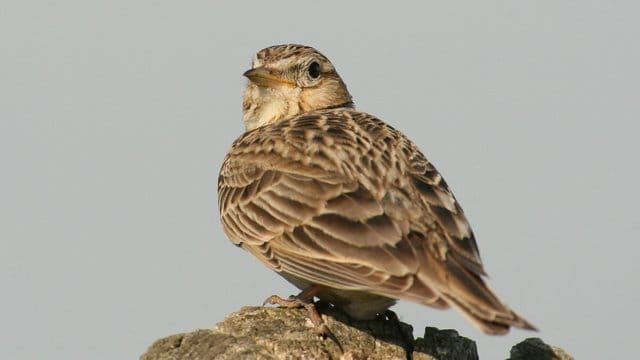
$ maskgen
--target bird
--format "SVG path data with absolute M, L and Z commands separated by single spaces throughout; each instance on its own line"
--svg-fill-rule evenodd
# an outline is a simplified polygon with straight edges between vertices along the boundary
M 534 326 L 503 303 L 485 282 L 486 275 L 474 234 L 459 203 L 442 176 L 411 140 L 395 128 L 372 115 L 357 110 L 346 85 L 329 59 L 313 47 L 295 44 L 282 44 L 261 49 L 253 58 L 251 68 L 243 74 L 248 80 L 242 103 L 245 131 L 232 145 L 222 164 L 218 181 L 218 202 L 222 227 L 227 237 L 301 290 L 299 295 L 284 299 L 274 295 L 265 302 L 286 307 L 307 306 L 320 334 L 327 331 L 313 306 L 314 297 L 329 303 L 356 319 L 371 319 L 383 313 L 399 300 L 406 300 L 439 309 L 454 308 L 486 334 L 506 334 L 511 327 L 536 330 Z

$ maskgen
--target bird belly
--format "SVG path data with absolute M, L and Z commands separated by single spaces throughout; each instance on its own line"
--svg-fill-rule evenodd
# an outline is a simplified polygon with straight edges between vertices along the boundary
M 348 290 L 329 287 L 326 287 L 316 295 L 321 300 L 329 302 L 342 310 L 355 319 L 368 320 L 375 318 L 377 314 L 380 314 L 396 303 L 396 300 L 383 296 L 359 290 Z M 285 273 L 278 273 L 301 290 L 307 289 L 315 284 L 301 278 Z

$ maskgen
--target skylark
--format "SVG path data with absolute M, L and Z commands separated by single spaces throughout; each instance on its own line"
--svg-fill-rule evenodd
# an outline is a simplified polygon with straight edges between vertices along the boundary
M 269 298 L 267 302 L 288 306 L 313 304 L 314 297 L 334 304 L 354 318 L 367 319 L 384 312 L 399 298 L 439 308 L 454 307 L 484 332 L 491 334 L 505 334 L 511 326 L 534 330 L 532 325 L 499 300 L 482 279 L 485 274 L 473 233 L 461 208 L 441 175 L 406 136 L 372 115 L 355 110 L 350 93 L 331 62 L 317 50 L 306 46 L 289 44 L 269 47 L 258 52 L 254 57 L 251 69 L 243 73 L 249 80 L 244 96 L 242 117 L 247 131 L 234 142 L 222 165 L 218 183 L 219 207 L 224 231 L 229 238 L 303 291 L 294 299 Z

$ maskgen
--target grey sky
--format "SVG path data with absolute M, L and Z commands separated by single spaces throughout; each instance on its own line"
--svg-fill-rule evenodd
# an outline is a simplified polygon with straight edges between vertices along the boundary
M 477 342 L 482 359 L 506 358 L 510 345 L 534 335 L 581 358 L 625 358 L 636 337 L 640 302 L 638 216 L 640 170 L 637 165 L 640 104 L 640 4 L 635 1 L 410 3 L 382 7 L 325 0 L 304 6 L 298 1 L 223 6 L 211 1 L 3 1 L 0 13 L 0 283 L 3 289 L 0 310 L 0 359 L 135 359 L 158 337 L 212 326 L 241 305 L 257 305 L 270 294 L 289 295 L 296 289 L 226 240 L 218 223 L 216 185 L 219 166 L 232 141 L 241 134 L 241 95 L 245 82 L 241 75 L 257 50 L 273 44 L 293 42 L 315 46 L 332 60 L 353 94 L 358 108 L 381 118 L 409 135 L 444 175 L 465 210 L 476 233 L 492 288 L 513 308 L 542 329 L 538 334 L 515 330 L 506 337 L 489 337 L 472 328 L 458 313 L 402 303 L 393 309 L 421 335 L 425 326 L 454 328 Z

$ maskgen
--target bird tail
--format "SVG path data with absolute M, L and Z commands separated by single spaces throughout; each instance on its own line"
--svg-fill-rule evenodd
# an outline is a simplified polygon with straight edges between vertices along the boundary
M 439 308 L 445 308 L 450 306 L 456 309 L 482 331 L 489 334 L 506 334 L 512 326 L 529 330 L 538 330 L 525 319 L 517 314 L 501 301 L 485 283 L 480 272 L 468 267 L 461 261 L 452 256 L 447 257 L 444 261 L 427 252 L 427 262 L 431 266 L 426 266 L 423 271 L 419 271 L 416 275 L 423 288 L 430 289 L 431 296 L 425 296 L 423 291 L 415 291 L 411 289 L 403 295 L 405 299 L 414 301 L 419 298 L 418 302 Z M 417 286 L 415 290 L 421 290 Z
M 445 294 L 446 301 L 459 311 L 477 327 L 484 332 L 491 335 L 502 335 L 508 333 L 511 326 L 529 330 L 537 331 L 537 328 L 522 317 L 503 305 L 503 309 L 487 309 L 470 302 L 465 302 Z
M 512 326 L 519 328 L 537 331 L 535 327 L 525 319 L 517 314 L 502 302 L 498 298 L 482 279 L 480 275 L 472 272 L 454 258 L 449 258 L 445 262 L 448 286 L 444 286 L 445 290 L 441 293 L 446 302 L 458 310 L 476 326 L 486 333 L 498 335 L 507 333 Z

